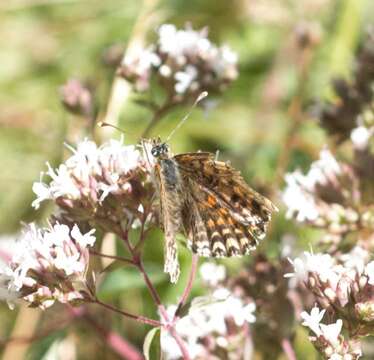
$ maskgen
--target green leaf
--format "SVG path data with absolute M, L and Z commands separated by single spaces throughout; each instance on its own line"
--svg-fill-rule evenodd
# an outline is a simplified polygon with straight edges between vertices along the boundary
M 98 294 L 99 298 L 107 298 L 112 297 L 126 290 L 133 289 L 145 288 L 145 283 L 141 273 L 137 268 L 122 268 L 114 271 L 108 274 L 102 283 L 99 289 Z M 147 264 L 146 269 L 147 273 L 152 283 L 156 285 L 160 283 L 166 279 L 166 277 L 162 270 L 161 266 L 154 264 Z
M 160 328 L 158 327 L 149 331 L 144 340 L 143 349 L 143 353 L 145 357 L 146 360 L 160 360 L 162 357 L 160 341 Z

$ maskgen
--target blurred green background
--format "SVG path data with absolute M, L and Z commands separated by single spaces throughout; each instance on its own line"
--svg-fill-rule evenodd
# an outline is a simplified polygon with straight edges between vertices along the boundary
M 370 0 L 176 0 L 157 2 L 148 34 L 149 40 L 155 37 L 154 30 L 160 23 L 169 22 L 181 27 L 189 21 L 195 30 L 208 25 L 211 40 L 219 44 L 226 43 L 239 54 L 239 77 L 221 97 L 217 98 L 213 107 L 204 111 L 196 109 L 189 120 L 173 138 L 170 145 L 175 153 L 196 150 L 220 151 L 220 158 L 229 160 L 240 170 L 251 185 L 271 197 L 282 210 L 273 222 L 271 233 L 261 248 L 271 256 L 278 255 L 284 237 L 297 239 L 296 245 L 303 249 L 318 236 L 315 231 L 299 228 L 291 221 L 286 220 L 279 195 L 283 185 L 282 176 L 285 170 L 306 169 L 326 142 L 326 136 L 319 127 L 314 110 L 318 101 L 335 100 L 330 81 L 337 77 L 349 78 L 353 68 L 353 60 L 368 28 L 374 24 L 374 2 Z M 135 22 L 143 6 L 142 1 L 122 0 L 9 0 L 0 3 L 0 233 L 5 237 L 17 232 L 22 222 L 44 219 L 51 209 L 43 208 L 37 212 L 31 210 L 32 184 L 45 168 L 45 161 L 57 165 L 67 154 L 62 142 L 75 143 L 81 136 L 85 121 L 66 112 L 60 102 L 59 87 L 72 77 L 82 80 L 93 89 L 99 105 L 99 113 L 105 112 L 115 69 L 104 62 L 108 50 L 116 43 L 118 49 L 125 48 Z M 125 268 L 110 274 L 102 289 L 102 296 L 110 301 L 116 299 L 117 305 L 150 316 L 155 314 L 140 278 Z M 91 330 L 80 323 L 33 343 L 27 351 L 29 360 L 42 358 L 56 339 L 71 339 L 80 345 L 77 358 L 117 358 L 110 350 L 104 349 Z M 161 272 L 162 246 L 161 233 L 156 233 L 147 245 L 153 255 L 147 263 L 166 303 L 174 303 L 181 292 L 187 270 L 176 287 L 171 287 Z M 125 143 L 134 143 L 152 116 L 129 98 L 120 115 L 120 126 L 126 130 Z M 122 319 L 113 319 L 112 326 L 140 348 L 146 329 Z M 186 112 L 185 108 L 172 112 L 152 133 L 165 138 Z M 10 336 L 18 311 L 10 313 L 4 304 L 1 308 L 2 337 Z M 302 332 L 296 343 L 300 359 L 316 359 L 315 351 L 306 341 L 306 332 Z M 280 166 L 279 159 L 288 143 L 291 132 L 296 139 L 296 145 Z M 242 260 L 230 260 L 227 265 L 235 271 L 241 264 Z M 182 249 L 182 261 L 187 267 L 191 256 Z M 47 315 L 43 313 L 37 323 L 41 326 Z M 57 307 L 55 311 L 48 321 L 59 317 Z M 109 322 L 100 312 L 99 321 Z M 194 292 L 199 292 L 198 282 Z

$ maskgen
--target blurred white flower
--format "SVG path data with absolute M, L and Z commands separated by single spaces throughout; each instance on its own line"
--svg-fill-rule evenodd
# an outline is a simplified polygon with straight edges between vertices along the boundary
M 311 164 L 310 168 L 307 174 L 303 174 L 298 170 L 285 175 L 286 186 L 281 197 L 287 208 L 286 216 L 289 218 L 293 217 L 299 222 L 306 222 L 318 227 L 330 228 L 332 234 L 335 238 L 344 233 L 349 229 L 356 229 L 359 215 L 356 209 L 352 207 L 353 202 L 359 191 L 354 174 L 350 166 L 338 163 L 337 161 L 328 149 L 323 149 L 320 153 L 320 158 Z
M 374 276 L 373 272 L 374 268 L 374 262 L 367 263 L 369 259 L 369 255 L 368 252 L 360 247 L 356 246 L 349 253 L 343 254 L 338 257 L 334 258 L 328 254 L 323 254 L 319 253 L 315 254 L 308 252 L 304 252 L 302 256 L 298 257 L 293 260 L 289 259 L 294 268 L 294 272 L 285 274 L 285 277 L 294 277 L 299 281 L 307 281 L 310 275 L 317 277 L 321 282 L 326 284 L 335 291 L 340 287 L 342 294 L 346 292 L 344 289 L 345 288 L 363 274 L 367 275 L 369 285 L 371 280 L 371 276 Z
M 175 87 L 175 91 L 180 94 L 181 94 L 185 93 L 192 83 L 196 78 L 198 74 L 197 70 L 194 66 L 190 65 L 188 65 L 185 69 L 184 71 L 178 71 L 175 75 L 175 81 L 176 79 Z
M 17 244 L 16 239 L 22 235 L 20 234 L 10 234 L 6 235 L 0 236 L 0 301 L 7 301 L 10 307 L 13 308 L 13 303 L 16 299 L 18 295 L 16 291 L 12 291 L 8 290 L 7 284 L 10 278 L 5 274 L 5 269 L 6 269 L 14 254 L 17 250 Z
M 367 127 L 363 126 L 359 126 L 351 131 L 351 140 L 355 148 L 359 150 L 364 150 L 368 145 L 370 139 L 373 135 L 374 131 L 374 128 L 368 129 Z
M 159 78 L 159 82 L 168 92 L 173 91 L 173 101 L 182 101 L 196 96 L 203 91 L 220 92 L 237 77 L 237 54 L 226 45 L 218 47 L 207 38 L 208 33 L 206 28 L 197 31 L 188 26 L 183 29 L 177 29 L 173 24 L 162 24 L 157 31 L 158 38 L 155 43 L 146 49 L 140 50 L 122 64 L 119 73 L 135 85 L 136 90 L 143 91 L 149 89 L 152 73 Z
M 217 346 L 228 343 L 222 340 L 228 336 L 227 320 L 232 320 L 236 326 L 242 327 L 246 321 L 250 323 L 255 322 L 256 318 L 254 314 L 256 307 L 254 303 L 245 304 L 242 300 L 237 297 L 232 295 L 226 288 L 220 288 L 224 291 L 215 291 L 212 296 L 199 297 L 194 299 L 187 315 L 176 320 L 176 330 L 185 342 L 191 357 L 201 356 L 205 356 L 207 351 L 204 345 L 204 338 L 211 337 L 215 342 Z M 166 356 L 166 359 L 177 359 L 181 356 L 179 348 L 176 343 L 167 330 L 161 329 L 161 347 Z M 177 307 L 174 305 L 168 308 L 169 316 L 173 317 Z
M 359 272 L 357 273 L 362 273 L 369 259 L 369 255 L 368 251 L 359 246 L 355 246 L 349 253 L 343 254 L 339 257 L 339 259 L 342 263 L 345 268 L 350 269 L 356 270 Z
M 321 324 L 320 325 L 321 330 L 322 334 L 326 339 L 328 341 L 334 346 L 337 346 L 339 343 L 338 337 L 339 337 L 342 327 L 343 323 L 341 319 L 338 319 L 335 323 L 327 325 Z
M 374 286 L 374 261 L 372 261 L 366 265 L 365 272 L 368 277 L 368 282 L 369 284 Z
M 330 352 L 330 356 L 331 354 L 332 350 L 335 354 L 335 358 L 339 358 L 336 356 L 343 356 L 340 358 L 344 359 L 348 358 L 350 350 L 348 346 L 343 346 L 344 339 L 340 336 L 343 324 L 342 320 L 340 318 L 334 323 L 326 325 L 321 323 L 321 321 L 325 313 L 325 310 L 321 310 L 316 306 L 312 309 L 310 314 L 304 311 L 301 314 L 303 321 L 302 325 L 307 326 L 318 338 L 311 338 L 312 341 L 321 344 L 322 350 L 326 350 Z
M 305 326 L 309 327 L 317 336 L 320 336 L 322 333 L 320 326 L 320 323 L 325 313 L 325 310 L 321 310 L 316 306 L 315 305 L 312 309 L 310 314 L 309 314 L 305 311 L 304 310 L 301 314 L 301 318 L 305 321 L 303 321 L 302 325 Z
M 296 277 L 299 281 L 303 281 L 307 280 L 308 274 L 311 273 L 315 273 L 319 275 L 322 281 L 331 280 L 332 276 L 334 279 L 333 268 L 334 262 L 332 257 L 328 254 L 315 254 L 307 252 L 304 252 L 302 257 L 296 258 L 290 261 L 294 268 L 294 272 L 284 275 L 287 277 Z
M 210 262 L 204 262 L 200 267 L 199 271 L 200 275 L 204 282 L 210 286 L 214 287 L 220 282 L 224 280 L 226 276 L 226 270 L 224 266 L 222 265 L 218 265 L 214 263 Z
M 286 216 L 290 218 L 296 215 L 296 220 L 300 222 L 307 221 L 313 221 L 317 219 L 319 214 L 316 203 L 312 194 L 308 191 L 310 184 L 307 177 L 303 175 L 300 171 L 296 170 L 293 174 L 285 174 L 286 188 L 283 192 L 282 197 L 283 201 L 287 207 L 287 211 Z

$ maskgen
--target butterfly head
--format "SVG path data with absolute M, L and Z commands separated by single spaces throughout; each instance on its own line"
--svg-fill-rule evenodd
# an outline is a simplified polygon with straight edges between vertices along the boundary
M 152 156 L 159 159 L 165 159 L 169 158 L 169 147 L 167 143 L 163 143 L 159 140 L 154 142 L 153 141 L 151 152 Z

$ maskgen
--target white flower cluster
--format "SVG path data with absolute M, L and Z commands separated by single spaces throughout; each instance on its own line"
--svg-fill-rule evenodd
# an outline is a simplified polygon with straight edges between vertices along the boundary
M 207 37 L 207 30 L 195 31 L 189 27 L 179 30 L 172 24 L 164 24 L 158 30 L 158 38 L 155 44 L 146 49 L 137 52 L 127 57 L 120 71 L 125 77 L 134 82 L 137 91 L 144 91 L 148 89 L 151 76 L 153 72 L 160 78 L 160 82 L 170 91 L 174 93 L 179 100 L 187 94 L 195 94 L 207 90 L 220 91 L 229 83 L 237 77 L 237 55 L 227 46 L 217 47 Z
M 203 358 L 207 355 L 207 348 L 203 344 L 204 339 L 210 338 L 216 347 L 226 349 L 229 344 L 228 326 L 227 321 L 230 320 L 238 327 L 242 327 L 246 322 L 253 323 L 256 319 L 254 313 L 256 307 L 254 303 L 244 304 L 242 300 L 234 296 L 226 289 L 220 288 L 215 291 L 212 296 L 207 296 L 194 299 L 187 315 L 176 320 L 176 331 L 186 343 L 191 359 L 200 356 Z M 171 360 L 181 358 L 181 352 L 175 340 L 164 328 L 161 332 L 161 347 L 167 359 Z M 168 313 L 173 319 L 177 306 L 169 306 Z
M 307 289 L 313 294 L 320 305 L 330 313 L 335 319 L 344 318 L 348 325 L 345 329 L 350 337 L 356 340 L 361 337 L 371 334 L 374 323 L 374 304 L 373 300 L 374 286 L 374 261 L 369 261 L 369 252 L 359 247 L 355 247 L 349 253 L 338 256 L 334 258 L 328 254 L 313 254 L 306 251 L 303 256 L 291 261 L 294 268 L 294 273 L 284 275 L 290 277 L 295 277 L 298 281 L 302 281 Z M 336 343 L 342 324 L 339 320 L 333 325 L 318 325 L 325 311 L 320 313 L 315 308 L 309 317 L 303 312 L 304 323 L 317 335 L 317 339 L 312 340 L 317 348 L 326 355 L 332 354 L 331 347 L 339 353 L 330 359 L 356 359 L 355 353 L 352 349 L 353 341 L 344 341 L 340 339 L 338 344 Z M 339 358 L 338 355 L 347 356 Z M 354 357 L 348 357 L 346 353 Z
M 305 222 L 317 227 L 324 227 L 329 231 L 324 238 L 326 240 L 339 240 L 341 235 L 349 231 L 353 231 L 357 229 L 357 225 L 360 215 L 353 206 L 354 201 L 357 201 L 358 193 L 357 182 L 353 172 L 348 165 L 338 163 L 337 161 L 328 149 L 323 149 L 320 153 L 320 159 L 312 163 L 310 169 L 305 176 L 299 170 L 285 175 L 286 187 L 282 195 L 283 201 L 287 207 L 287 211 L 286 216 L 289 218 L 293 217 L 299 222 Z
M 320 153 L 320 159 L 313 163 L 308 173 L 304 175 L 298 170 L 292 173 L 286 174 L 285 178 L 287 185 L 282 197 L 284 202 L 288 208 L 286 216 L 290 218 L 296 215 L 296 220 L 301 222 L 306 221 L 313 221 L 317 220 L 320 214 L 315 193 L 317 184 L 326 185 L 331 179 L 336 183 L 336 177 L 340 175 L 342 170 L 339 164 L 328 149 L 323 149 Z
M 57 200 L 62 200 L 64 204 L 68 206 L 75 200 L 86 200 L 90 203 L 102 202 L 109 194 L 131 193 L 131 185 L 128 181 L 130 177 L 131 172 L 145 164 L 140 152 L 133 146 L 124 146 L 122 138 L 120 141 L 112 140 L 98 148 L 94 142 L 86 140 L 79 144 L 76 150 L 72 149 L 73 155 L 69 158 L 55 170 L 47 163 L 48 168 L 47 175 L 53 180 L 48 184 L 41 181 L 34 183 L 33 190 L 37 197 L 33 202 L 32 206 L 37 209 L 43 201 L 48 199 Z
M 94 229 L 83 235 L 76 224 L 71 230 L 67 225 L 57 224 L 47 229 L 38 229 L 34 224 L 30 224 L 17 245 L 9 265 L 2 270 L 1 276 L 9 292 L 17 295 L 33 305 L 44 309 L 51 306 L 56 300 L 65 303 L 84 299 L 83 292 L 89 257 L 88 247 L 92 246 L 96 240 L 93 235 Z
M 359 278 L 364 277 L 366 278 L 366 283 L 370 285 L 374 285 L 374 261 L 368 262 L 369 255 L 368 255 L 367 251 L 359 247 L 355 247 L 350 253 L 342 255 L 337 259 L 328 254 L 323 254 L 319 253 L 315 254 L 308 252 L 304 252 L 303 256 L 290 260 L 294 268 L 294 273 L 285 274 L 288 277 L 295 277 L 300 281 L 307 281 L 310 275 L 316 276 L 323 283 L 328 283 L 330 289 L 337 293 L 339 287 L 344 285 L 347 286 L 347 281 L 355 281 Z M 347 292 L 346 297 L 350 296 Z
M 361 355 L 361 350 L 356 348 L 352 348 L 349 343 L 345 341 L 341 333 L 343 323 L 341 319 L 339 319 L 334 323 L 327 325 L 321 323 L 321 322 L 326 310 L 321 310 L 316 306 L 311 310 L 310 314 L 305 311 L 301 313 L 301 318 L 304 320 L 302 324 L 310 329 L 317 337 L 311 337 L 312 342 L 319 348 L 328 360 L 351 360 L 358 359 Z

